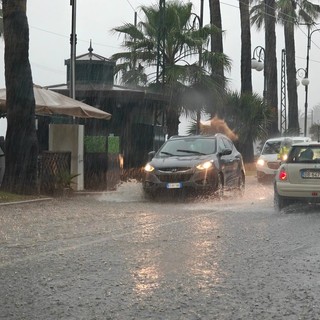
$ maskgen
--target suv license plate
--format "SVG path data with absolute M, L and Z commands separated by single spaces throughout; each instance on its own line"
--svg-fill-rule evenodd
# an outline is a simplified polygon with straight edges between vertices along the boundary
M 173 189 L 182 188 L 182 183 L 167 183 L 166 187 L 168 188 L 166 189 Z

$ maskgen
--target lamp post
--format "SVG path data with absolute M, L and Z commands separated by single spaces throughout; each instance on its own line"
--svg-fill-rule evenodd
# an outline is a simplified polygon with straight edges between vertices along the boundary
M 264 68 L 265 53 L 265 49 L 261 46 L 257 46 L 253 51 L 253 56 L 251 62 L 251 68 L 256 70 L 257 71 L 262 71 Z M 264 73 L 264 82 L 263 97 L 264 101 L 266 100 L 267 86 L 266 77 Z
M 72 17 L 70 41 L 71 46 L 70 55 L 70 97 L 74 99 L 75 99 L 75 69 L 76 49 L 76 41 L 77 43 L 76 36 L 76 0 L 70 0 L 70 6 L 72 6 Z
M 304 70 L 305 72 L 305 79 L 307 79 L 308 80 L 308 84 L 303 84 L 303 80 L 301 81 L 302 83 L 305 87 L 305 106 L 304 125 L 304 136 L 307 136 L 307 122 L 308 102 L 308 86 L 309 82 L 308 77 L 309 73 L 309 54 L 311 46 L 311 38 L 312 34 L 316 31 L 320 31 L 320 29 L 316 29 L 311 32 L 310 31 L 311 25 L 309 22 L 307 25 L 308 30 L 307 45 L 306 67 Z
M 310 82 L 308 78 L 308 69 L 300 68 L 298 69 L 297 69 L 296 73 L 298 77 L 302 78 L 301 83 L 305 88 L 305 107 L 304 126 L 304 136 L 307 136 L 307 119 L 308 101 L 308 86 Z M 299 86 L 300 82 L 297 77 L 296 82 L 297 86 Z M 307 65 L 308 67 L 308 64 Z

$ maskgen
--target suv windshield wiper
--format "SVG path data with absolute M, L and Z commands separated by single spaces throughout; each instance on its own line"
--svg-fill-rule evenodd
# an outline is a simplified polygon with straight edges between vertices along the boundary
M 183 152 L 188 153 L 202 155 L 206 155 L 206 154 L 201 152 L 190 150 L 180 149 L 176 150 L 179 152 Z
M 161 151 L 160 153 L 170 156 L 175 156 L 173 154 L 165 151 Z

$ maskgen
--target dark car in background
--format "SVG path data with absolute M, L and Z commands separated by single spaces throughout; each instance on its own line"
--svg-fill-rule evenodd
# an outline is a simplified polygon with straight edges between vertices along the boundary
M 201 135 L 179 136 L 175 136 L 166 141 L 158 151 L 149 153 L 151 159 L 144 168 L 142 183 L 143 189 L 146 195 L 150 196 L 154 196 L 164 191 L 181 190 L 207 191 L 222 198 L 225 188 L 234 188 L 242 196 L 245 186 L 245 171 L 242 156 L 229 138 L 222 134 L 216 134 L 207 136 Z

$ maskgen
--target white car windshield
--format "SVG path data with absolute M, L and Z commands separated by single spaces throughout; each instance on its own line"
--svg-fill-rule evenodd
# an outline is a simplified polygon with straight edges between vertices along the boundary
M 280 152 L 280 148 L 281 142 L 279 141 L 270 141 L 266 142 L 261 153 L 263 155 L 274 154 L 278 154 Z

